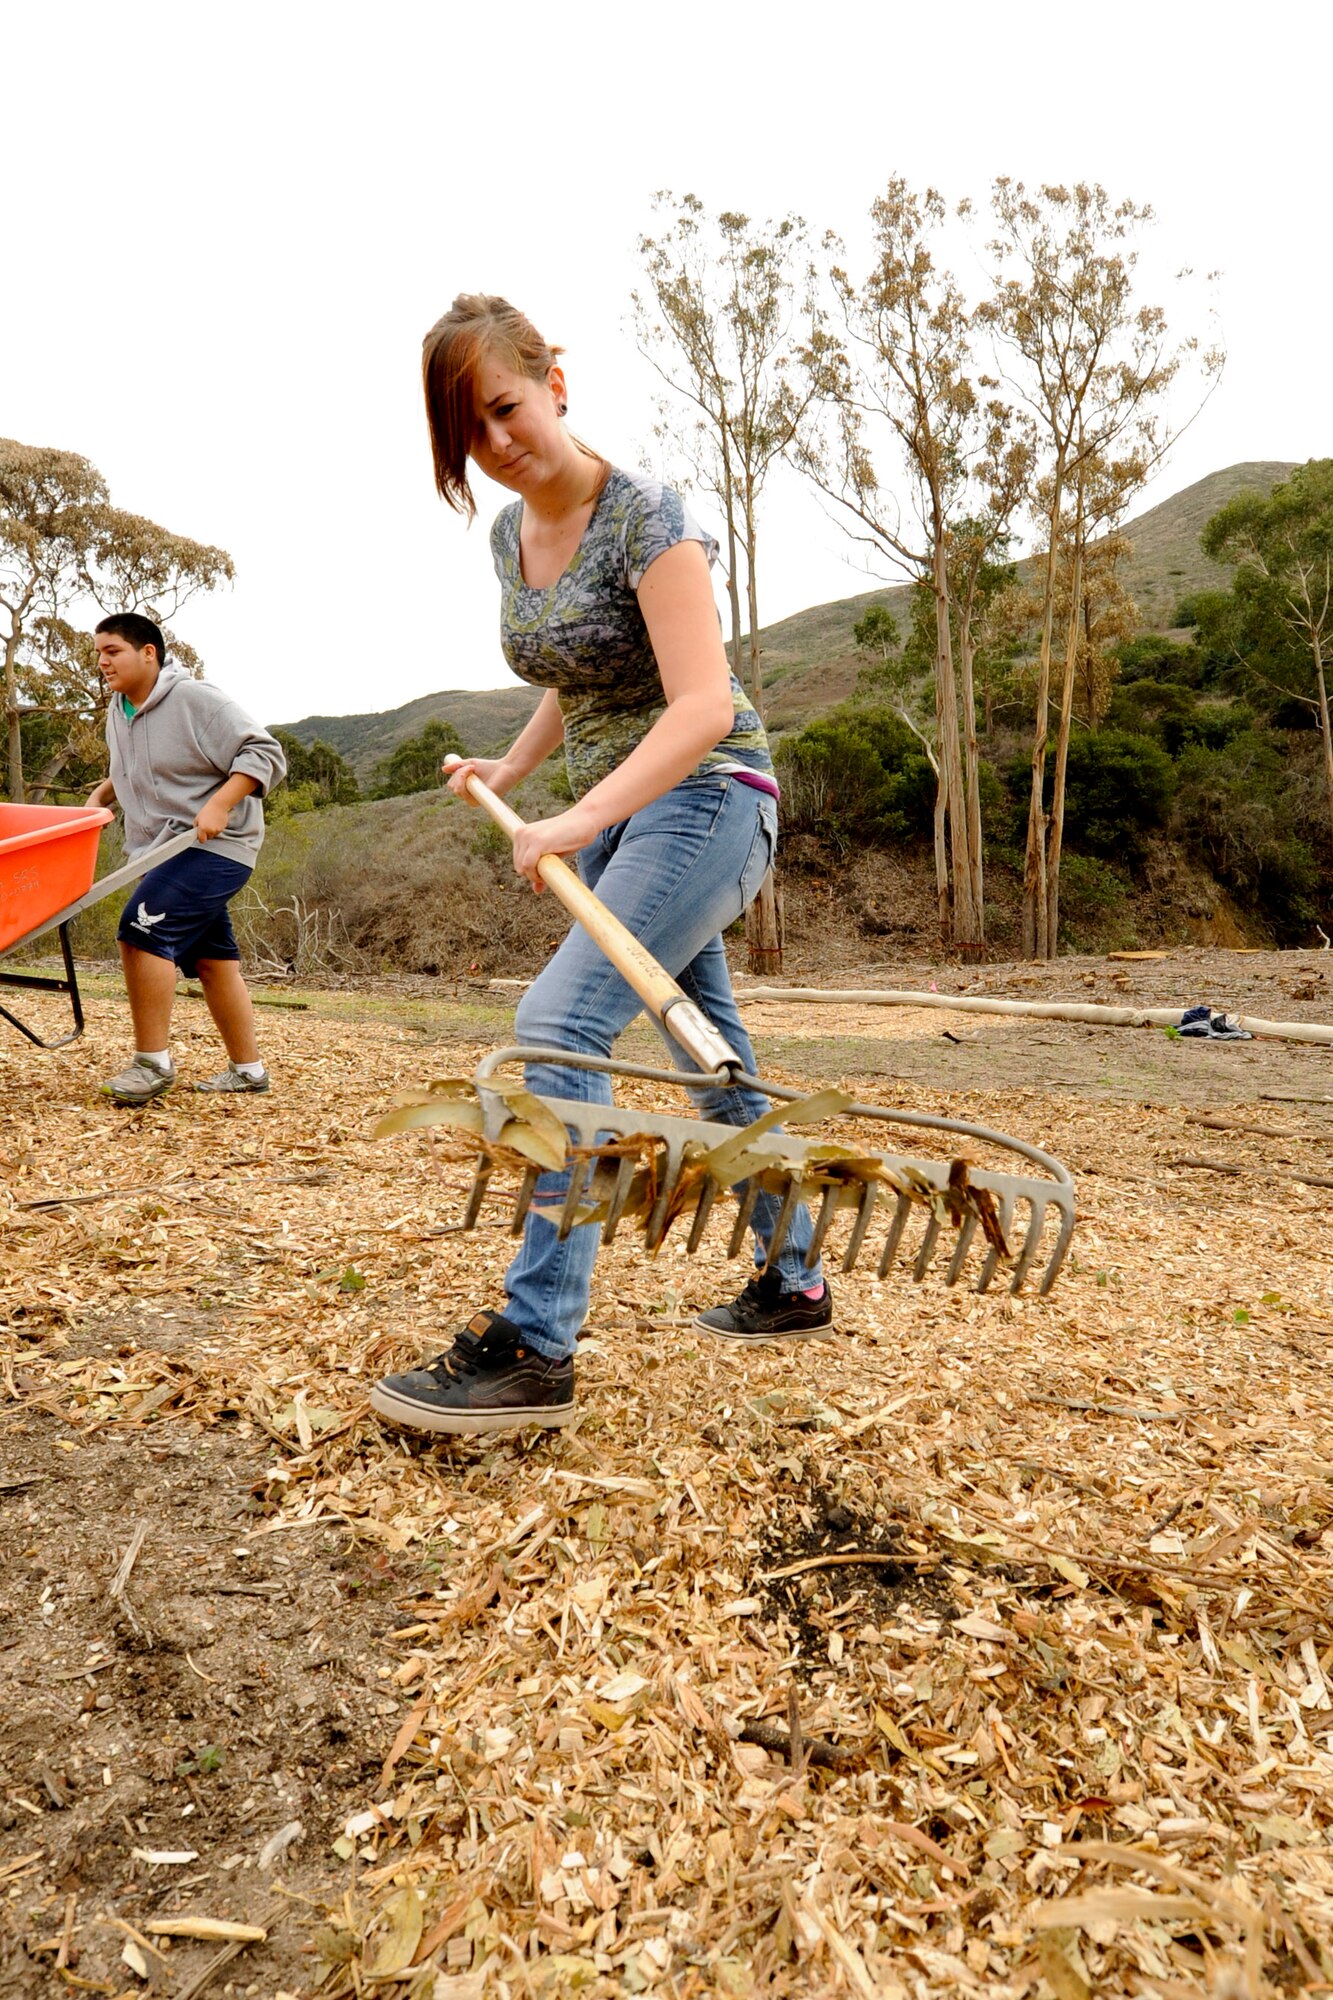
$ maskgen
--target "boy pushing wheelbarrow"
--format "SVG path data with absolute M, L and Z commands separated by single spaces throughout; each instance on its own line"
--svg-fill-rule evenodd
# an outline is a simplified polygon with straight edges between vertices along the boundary
M 175 1085 L 169 1032 L 178 971 L 198 979 L 229 1058 L 227 1069 L 194 1087 L 209 1092 L 265 1092 L 270 1083 L 257 1046 L 252 1002 L 241 975 L 228 904 L 249 878 L 264 837 L 262 798 L 286 773 L 280 744 L 225 694 L 166 660 L 163 633 L 153 621 L 135 612 L 103 618 L 94 633 L 99 665 L 112 696 L 106 719 L 111 774 L 90 793 L 89 806 L 122 805 L 129 857 L 193 825 L 199 842 L 144 874 L 122 913 L 117 935 L 135 1034 L 135 1053 L 127 1067 L 102 1085 L 103 1092 L 122 1105 L 142 1105 Z

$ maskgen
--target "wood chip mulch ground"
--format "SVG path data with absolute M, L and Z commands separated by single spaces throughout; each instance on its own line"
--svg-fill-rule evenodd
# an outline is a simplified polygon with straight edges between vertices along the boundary
M 456 1139 L 369 1137 L 393 1090 L 468 1070 L 504 1030 L 448 1005 L 309 996 L 309 1008 L 264 1014 L 270 1097 L 205 1101 L 182 1086 L 217 1064 L 202 1008 L 180 1010 L 182 1088 L 140 1112 L 115 1111 L 96 1092 L 125 1046 L 121 1004 L 94 998 L 86 1040 L 52 1057 L 0 1045 L 0 1992 L 460 1999 L 548 1994 L 702 1996 L 1234 1996 L 1333 1992 L 1333 1227 L 1319 1175 L 1333 1173 L 1333 1052 L 1302 1050 L 1280 1104 L 1281 1050 L 1262 1045 L 1263 1101 L 1242 1047 L 1169 1050 L 1146 1029 L 1102 1032 L 933 1015 L 899 1028 L 793 1010 L 771 1071 L 793 1085 L 837 1071 L 861 1096 L 976 1118 L 1055 1150 L 1075 1173 L 1081 1217 L 1070 1262 L 1046 1301 L 858 1273 L 836 1280 L 836 1338 L 737 1354 L 689 1326 L 744 1280 L 712 1231 L 701 1255 L 643 1258 L 629 1237 L 605 1253 L 578 1363 L 580 1420 L 565 1433 L 438 1445 L 384 1428 L 365 1401 L 375 1375 L 434 1351 L 461 1316 L 499 1299 L 509 1245 L 497 1203 L 474 1234 L 454 1231 L 467 1174 Z M 1152 1046 L 1148 1081 L 1105 1074 Z

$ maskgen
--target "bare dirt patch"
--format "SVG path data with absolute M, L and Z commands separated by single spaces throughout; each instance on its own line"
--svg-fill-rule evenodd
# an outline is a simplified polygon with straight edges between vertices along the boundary
M 256 1452 L 252 1423 L 220 1408 L 205 1423 L 145 1415 L 87 1430 L 49 1407 L 30 1356 L 13 1369 L 18 1402 L 0 1434 L 0 1659 L 8 1693 L 0 1723 L 0 1851 L 11 1869 L 11 1909 L 25 1906 L 27 1938 L 12 1930 L 0 1959 L 0 1992 L 36 1992 L 40 1965 L 51 1975 L 68 1916 L 71 1941 L 64 1963 L 83 1978 L 127 1984 L 115 1916 L 138 1927 L 186 1901 L 218 1919 L 271 1923 L 270 1977 L 294 1985 L 308 1969 L 290 1901 L 273 1895 L 273 1858 L 289 1891 L 320 1885 L 327 1849 L 378 1770 L 378 1739 L 396 1703 L 385 1700 L 379 1643 L 394 1621 L 395 1558 L 352 1543 L 333 1526 L 284 1538 L 264 1534 L 268 1449 Z M 84 1364 L 112 1369 L 131 1403 L 148 1403 L 159 1382 L 135 1390 L 140 1348 L 108 1332 L 60 1346 L 65 1381 Z M 212 1954 L 199 1943 L 171 1946 L 165 1990 L 176 1991 Z M 131 1550 L 135 1558 L 121 1586 L 116 1573 Z M 270 1841 L 279 1852 L 258 1866 Z
M 209 1993 L 458 2000 L 549 1992 L 771 1995 L 1210 1991 L 1238 1965 L 1292 1994 L 1333 1978 L 1333 1693 L 1333 1253 L 1325 1193 L 1294 1176 L 1328 1170 L 1333 1052 L 1276 1044 L 1173 1046 L 1159 1032 L 1004 1022 L 1002 1032 L 919 1021 L 794 1009 L 766 1024 L 763 1063 L 792 1084 L 837 1075 L 861 1095 L 969 1115 L 1056 1150 L 1076 1173 L 1081 1218 L 1070 1261 L 1048 1301 L 836 1277 L 837 1339 L 738 1355 L 691 1330 L 693 1314 L 740 1284 L 712 1235 L 699 1258 L 642 1259 L 630 1237 L 604 1255 L 579 1364 L 580 1422 L 560 1436 L 447 1446 L 384 1430 L 367 1412 L 366 1381 L 433 1348 L 466 1311 L 499 1299 L 509 1245 L 496 1209 L 472 1236 L 451 1234 L 467 1172 L 446 1146 L 368 1138 L 391 1089 L 471 1065 L 506 1029 L 494 994 L 451 1003 L 424 981 L 265 1015 L 272 1097 L 210 1104 L 181 1091 L 126 1115 L 95 1094 L 125 1040 L 120 1003 L 93 999 L 87 1040 L 48 1059 L 0 1043 L 0 1214 L 6 1282 L 0 1380 L 0 1992 L 197 1993 L 217 1948 L 148 1931 L 172 1915 L 259 1922 L 268 1934 L 207 1976 Z M 1197 956 L 1128 971 L 1139 997 L 1299 1015 L 1307 957 Z M 1087 961 L 1038 975 L 1075 998 L 1122 991 L 1116 967 Z M 181 1008 L 184 1077 L 215 1067 L 205 1025 Z M 781 1745 L 794 1689 L 802 1735 L 837 1754 L 792 1766 Z M 885 984 L 968 983 L 956 968 L 890 965 Z M 1043 991 L 1026 968 L 986 968 L 988 990 Z M 133 1970 L 126 1924 L 158 1948 Z

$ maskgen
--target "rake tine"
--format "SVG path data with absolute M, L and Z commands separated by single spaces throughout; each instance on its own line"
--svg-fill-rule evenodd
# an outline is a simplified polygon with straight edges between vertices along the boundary
M 562 1242 L 569 1236 L 574 1225 L 574 1220 L 585 1190 L 585 1175 L 581 1165 L 577 1164 L 570 1172 L 568 1188 L 563 1202 L 557 1227 L 557 1239 Z
M 1029 1197 L 1030 1217 L 1021 1252 L 1017 1261 L 1010 1289 L 1014 1293 L 1018 1292 L 1036 1255 L 1043 1227 L 1046 1205 L 1044 1200 L 1039 1202 Z
M 790 1229 L 791 1222 L 801 1198 L 802 1189 L 800 1179 L 794 1175 L 788 1177 L 780 1208 L 767 1249 L 765 1261 L 763 1268 L 765 1272 L 774 1267 Z
M 924 1276 L 932 1261 L 941 1226 L 938 1217 L 932 1213 L 923 1236 L 913 1268 L 913 1281 L 920 1281 Z
M 886 1277 L 896 1254 L 908 1217 L 911 1205 L 909 1197 L 903 1193 L 898 1193 L 895 1212 L 879 1263 L 877 1275 L 881 1280 Z
M 835 1211 L 838 1191 L 836 1183 L 830 1182 L 825 1188 L 810 1245 L 803 1261 L 807 1270 L 813 1270 L 819 1258 L 823 1241 Z
M 529 1166 L 524 1171 L 510 1224 L 510 1235 L 515 1236 L 521 1235 L 534 1197 L 539 1171 L 535 1166 Z
M 977 1227 L 977 1217 L 975 1213 L 967 1213 L 958 1232 L 956 1245 L 946 1273 L 945 1282 L 949 1285 L 956 1283 L 960 1275 L 973 1237 Z
M 738 1213 L 729 1244 L 727 1254 L 730 1259 L 738 1255 L 744 1243 L 751 1221 L 760 1190 L 756 1178 L 751 1177 L 740 1200 Z
M 999 1261 L 997 1252 L 993 1245 L 989 1245 L 980 1270 L 975 1288 L 978 1293 L 986 1292 L 992 1281 Z M 1009 1240 L 1013 1217 L 1014 1201 L 1012 1194 L 1006 1192 L 1001 1195 L 999 1207 L 1000 1232 L 1006 1242 Z
M 632 1156 L 626 1155 L 620 1161 L 612 1194 L 603 1226 L 601 1242 L 605 1245 L 612 1241 L 623 1215 L 625 1205 L 631 1190 L 636 1163 Z
M 492 1170 L 492 1162 L 483 1155 L 479 1160 L 472 1181 L 469 1197 L 461 1227 L 465 1230 L 471 1230 L 476 1226 Z
M 665 1238 L 669 1224 L 669 1201 L 680 1174 L 682 1161 L 679 1147 L 670 1147 L 662 1168 L 660 1188 L 644 1225 L 644 1246 L 651 1252 L 656 1252 Z
M 738 1200 L 726 1255 L 736 1257 L 753 1229 L 757 1196 L 772 1187 L 775 1222 L 762 1269 L 770 1269 L 788 1244 L 796 1205 L 808 1199 L 816 1212 L 806 1267 L 828 1251 L 838 1208 L 854 1208 L 840 1265 L 848 1273 L 866 1252 L 870 1224 L 881 1216 L 881 1187 L 894 1189 L 895 1210 L 884 1218 L 885 1239 L 872 1254 L 882 1281 L 899 1258 L 920 1278 L 934 1264 L 946 1284 L 965 1282 L 985 1293 L 1003 1269 L 1005 1286 L 1047 1294 L 1064 1265 L 1075 1226 L 1075 1196 L 1068 1170 L 1038 1147 L 959 1121 L 902 1113 L 902 1122 L 967 1134 L 1016 1152 L 1047 1178 L 987 1171 L 976 1176 L 978 1189 L 989 1189 L 1003 1249 L 981 1239 L 994 1233 L 981 1207 L 955 1218 L 939 1161 L 882 1154 L 826 1172 L 824 1151 L 796 1138 L 780 1173 L 752 1174 L 732 1190 Z M 735 1136 L 734 1126 L 581 1100 L 547 1099 L 583 1155 L 574 1182 L 548 1205 L 541 1201 L 538 1165 L 523 1162 L 509 1227 L 516 1236 L 535 1211 L 566 1236 L 593 1187 L 606 1192 L 602 1242 L 622 1230 L 633 1199 L 655 1187 L 642 1237 L 650 1252 L 659 1248 L 674 1215 L 683 1215 L 690 1254 L 700 1246 L 725 1180 L 703 1175 L 686 1190 L 681 1178 L 686 1162 L 703 1158 L 702 1148 Z M 475 1228 L 494 1182 L 494 1158 L 482 1158 L 464 1195 L 465 1228 Z M 679 1083 L 680 1075 L 588 1057 L 583 1066 Z M 481 1151 L 489 1155 L 502 1133 L 504 1106 L 488 1105 Z M 941 1209 L 938 1223 L 928 1216 L 918 1230 L 910 1212 L 921 1205 Z M 533 1051 L 503 1050 L 486 1062 L 528 1060 Z M 866 1114 L 893 1123 L 900 1114 L 861 1107 Z M 1045 1219 L 1052 1205 L 1058 1213 L 1054 1228 Z M 491 1072 L 477 1078 L 479 1092 Z
M 851 1271 L 854 1267 L 862 1247 L 878 1196 L 877 1182 L 867 1179 L 857 1208 L 857 1212 L 847 1248 L 843 1258 L 841 1268 L 844 1273 Z
M 702 1183 L 693 1221 L 686 1244 L 686 1255 L 692 1255 L 696 1252 L 718 1192 L 718 1183 L 708 1176 Z
M 1056 1243 L 1046 1267 L 1039 1290 L 1039 1295 L 1044 1296 L 1048 1293 L 1061 1267 L 1074 1228 L 1075 1218 L 1072 1208 L 1062 1208 L 1060 1228 Z

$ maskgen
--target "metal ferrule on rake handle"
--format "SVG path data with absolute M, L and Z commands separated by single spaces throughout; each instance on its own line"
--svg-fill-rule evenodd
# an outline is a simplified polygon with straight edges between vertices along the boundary
M 632 933 L 600 901 L 563 859 L 552 854 L 542 856 L 535 870 L 545 885 L 588 933 L 657 1020 L 702 1074 L 730 1083 L 744 1074 L 746 1065 L 702 1012 Z M 501 797 L 473 774 L 465 785 L 470 796 L 511 838 L 526 823 Z M 461 760 L 446 759 L 447 766 Z

